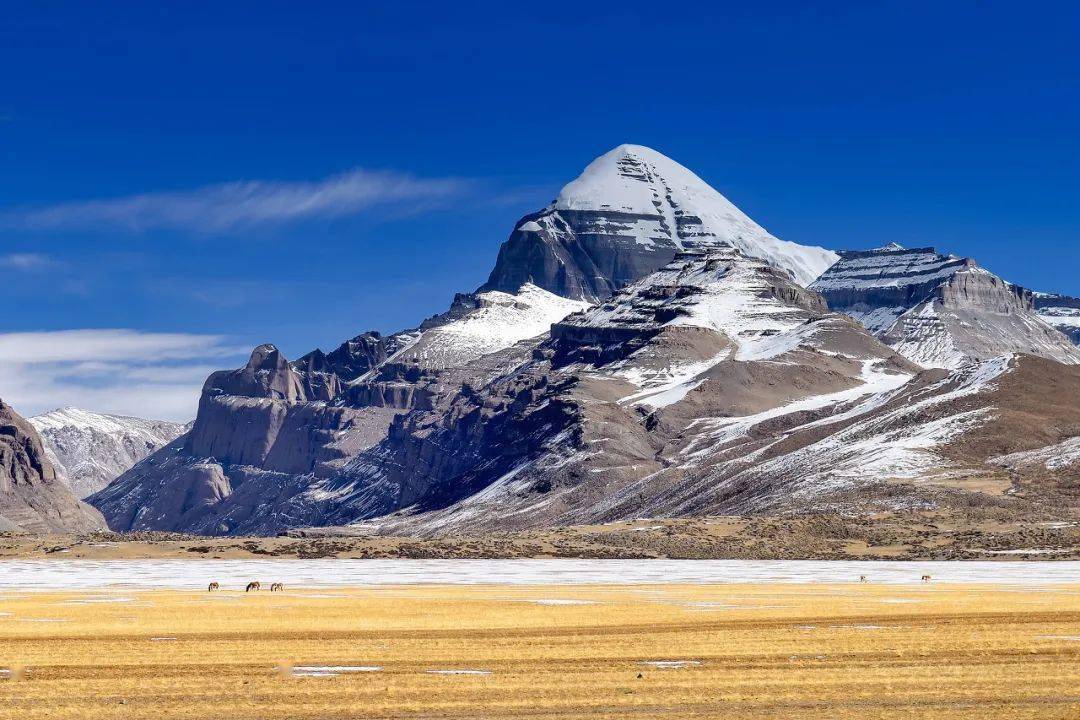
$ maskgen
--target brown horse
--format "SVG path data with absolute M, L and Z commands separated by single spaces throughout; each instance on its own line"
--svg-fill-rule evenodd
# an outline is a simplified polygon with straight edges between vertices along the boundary
M 210 581 L 208 588 L 208 592 L 216 591 L 219 590 L 219 583 L 215 581 L 211 582 Z
M 253 590 L 257 591 L 261 589 L 261 585 L 258 581 L 254 581 L 247 584 L 245 592 L 251 591 Z
M 932 578 L 929 574 L 926 574 L 921 576 L 922 583 L 923 582 L 930 582 Z
M 284 587 L 282 583 L 272 583 L 270 588 L 271 592 L 278 591 L 284 591 Z

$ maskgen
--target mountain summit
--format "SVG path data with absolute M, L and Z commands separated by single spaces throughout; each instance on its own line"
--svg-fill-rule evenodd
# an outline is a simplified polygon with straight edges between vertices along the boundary
M 964 259 L 892 245 L 843 255 L 777 240 L 685 167 L 647 148 L 625 144 L 596 160 L 546 208 L 517 222 L 485 287 L 457 295 L 447 311 L 391 336 L 364 332 L 327 353 L 317 350 L 291 362 L 271 344 L 257 346 L 245 368 L 214 373 L 207 381 L 192 430 L 140 462 L 90 498 L 114 530 L 173 530 L 210 534 L 267 534 L 303 527 L 349 525 L 348 532 L 432 535 L 697 515 L 839 512 L 851 517 L 921 508 L 990 518 L 1012 511 L 1056 523 L 1076 506 L 1071 480 L 1079 464 L 1061 459 L 1080 427 L 1080 366 L 1067 339 L 1036 316 L 1033 297 Z M 1063 319 L 1070 317 L 1066 298 L 1051 299 Z
M 546 209 L 523 217 L 501 250 L 495 267 L 482 290 L 515 291 L 527 281 L 564 297 L 594 301 L 610 296 L 615 290 L 665 266 L 679 251 L 697 248 L 733 248 L 791 273 L 798 283 L 808 285 L 838 259 L 837 253 L 821 248 L 804 246 L 775 238 L 694 173 L 659 152 L 643 146 L 623 144 L 594 160 L 578 178 L 566 185 Z

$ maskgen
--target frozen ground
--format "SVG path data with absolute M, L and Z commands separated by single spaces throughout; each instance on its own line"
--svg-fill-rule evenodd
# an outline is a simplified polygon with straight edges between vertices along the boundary
M 114 588 L 205 590 L 208 581 L 218 581 L 223 589 L 242 588 L 250 580 L 283 582 L 287 590 L 302 587 L 360 586 L 406 584 L 461 584 L 546 585 L 691 583 L 817 583 L 854 582 L 863 574 L 873 583 L 919 584 L 922 574 L 932 575 L 933 582 L 1014 584 L 1019 585 L 1080 583 L 1080 561 L 1001 562 L 985 561 L 925 562 L 686 560 L 574 560 L 570 559 L 510 560 L 361 560 L 343 559 L 279 560 L 0 560 L 0 590 L 98 590 Z

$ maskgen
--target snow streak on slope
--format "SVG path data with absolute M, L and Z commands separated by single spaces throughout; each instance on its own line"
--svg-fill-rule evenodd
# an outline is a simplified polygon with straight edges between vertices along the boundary
M 629 228 L 624 221 L 619 222 L 619 232 L 636 235 L 639 244 L 650 245 L 658 235 L 676 241 L 680 249 L 710 245 L 729 245 L 793 273 L 797 281 L 804 285 L 809 284 L 840 257 L 831 251 L 780 240 L 769 234 L 722 195 L 685 167 L 656 151 L 643 146 L 626 144 L 617 147 L 593 161 L 578 178 L 564 187 L 551 208 L 557 210 L 625 213 L 640 216 Z
M 1053 471 L 1080 464 L 1080 436 L 1067 439 L 1061 442 L 1033 450 L 1018 452 L 992 458 L 988 462 L 992 464 L 1001 465 L 1007 467 L 1020 467 L 1034 465 L 1042 465 L 1045 469 Z
M 957 348 L 955 340 L 939 313 L 938 303 L 931 299 L 903 315 L 903 320 L 893 326 L 893 331 L 900 339 L 889 344 L 899 353 L 910 360 L 924 367 L 955 368 L 960 367 L 967 360 L 967 356 Z
M 749 477 L 788 484 L 785 501 L 805 502 L 848 486 L 891 479 L 909 479 L 946 469 L 946 463 L 934 450 L 963 433 L 991 419 L 991 408 L 949 411 L 957 400 L 992 388 L 994 380 L 1010 369 L 1013 358 L 1005 356 L 973 364 L 913 394 L 891 409 L 886 406 L 898 399 L 910 377 L 881 373 L 868 362 L 864 375 L 867 384 L 850 390 L 802 400 L 752 416 L 701 421 L 698 426 L 705 431 L 681 453 L 685 468 L 704 462 L 709 455 L 734 448 L 759 424 L 776 418 L 830 406 L 841 408 L 856 399 L 854 406 L 840 412 L 791 427 L 751 453 L 737 453 L 737 458 L 722 466 L 726 471 L 745 462 L 746 468 L 733 476 L 738 479 Z M 770 457 L 770 451 L 785 440 L 803 433 L 820 434 L 830 427 L 837 428 L 816 441 Z M 941 408 L 944 412 L 930 421 L 923 420 L 931 408 Z M 776 496 L 762 502 L 775 502 Z

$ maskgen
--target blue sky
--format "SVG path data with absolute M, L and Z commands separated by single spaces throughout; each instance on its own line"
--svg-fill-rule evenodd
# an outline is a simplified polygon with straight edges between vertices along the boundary
M 576 6 L 516 3 L 206 3 L 11 4 L 0 29 L 0 300 L 7 309 L 0 324 L 0 394 L 26 413 L 65 403 L 172 418 L 191 414 L 198 385 L 209 368 L 235 365 L 253 344 L 272 340 L 292 358 L 316 346 L 328 348 L 365 329 L 397 330 L 445 308 L 454 292 L 474 289 L 483 279 L 518 216 L 544 205 L 593 158 L 623 141 L 650 145 L 691 168 L 780 238 L 834 248 L 869 247 L 895 241 L 969 255 L 1013 281 L 1041 289 L 1080 294 L 1080 145 L 1080 56 L 1074 49 L 1080 10 L 1066 3 L 787 3 L 583 3 Z

